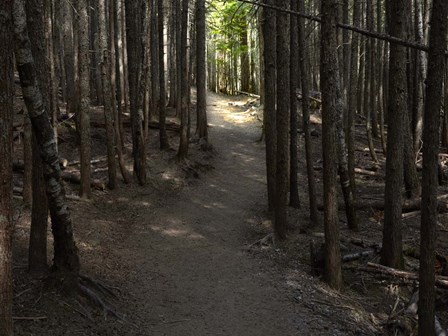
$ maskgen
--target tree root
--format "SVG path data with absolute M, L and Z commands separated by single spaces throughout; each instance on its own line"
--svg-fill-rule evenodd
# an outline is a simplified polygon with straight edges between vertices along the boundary
M 102 294 L 111 296 L 113 298 L 117 298 L 117 295 L 113 292 L 111 288 L 107 286 L 102 284 L 95 280 L 85 275 L 80 275 L 80 279 L 81 283 L 85 286 L 89 286 L 93 288 Z
M 262 238 L 249 245 L 247 249 L 249 250 L 255 246 L 260 246 L 260 247 L 272 245 L 272 246 L 275 250 L 276 247 L 275 236 L 273 233 L 271 233 Z
M 119 315 L 114 306 L 105 298 L 115 299 L 118 297 L 111 288 L 85 275 L 79 275 L 78 288 L 79 294 L 84 297 L 91 302 L 93 306 L 99 307 L 103 312 L 104 318 L 106 319 L 108 315 L 112 316 L 116 318 L 121 321 L 125 322 L 123 318 Z
M 80 283 L 79 283 L 78 287 L 81 294 L 94 304 L 95 306 L 100 307 L 103 311 L 104 318 L 106 319 L 108 315 L 114 316 L 115 317 L 120 320 L 122 320 L 122 319 L 116 311 L 112 305 L 102 299 L 100 295 L 99 295 L 92 289 Z

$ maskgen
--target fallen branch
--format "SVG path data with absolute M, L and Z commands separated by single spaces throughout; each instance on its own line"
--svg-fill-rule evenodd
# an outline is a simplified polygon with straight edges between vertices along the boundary
M 29 320 L 27 321 L 42 320 L 47 319 L 47 317 L 46 316 L 30 317 L 25 317 L 13 316 L 13 320 Z
M 374 272 L 404 279 L 418 282 L 419 277 L 418 274 L 401 270 L 396 269 L 382 265 L 370 262 L 367 263 L 367 268 L 361 268 L 362 270 L 370 272 Z M 442 276 L 436 276 L 435 282 L 438 287 L 444 288 L 448 289 L 448 277 Z
M 168 121 L 166 123 L 166 130 L 172 131 L 179 132 L 181 128 L 180 124 L 174 122 Z M 106 126 L 105 125 L 104 121 L 94 120 L 90 121 L 91 127 L 99 128 L 103 128 Z M 159 129 L 159 122 L 157 121 L 149 121 L 148 126 L 152 129 Z M 128 119 L 122 121 L 124 127 L 130 127 L 132 122 Z
M 250 97 L 260 99 L 260 95 L 258 95 L 250 93 L 243 91 L 235 90 L 235 92 L 241 94 L 246 95 Z
M 372 250 L 362 251 L 354 253 L 349 254 L 342 256 L 342 261 L 345 262 L 349 262 L 360 259 L 375 255 L 379 253 L 380 253 L 381 249 L 379 247 Z
M 355 173 L 363 175 L 366 175 L 376 177 L 384 177 L 384 174 L 382 173 L 373 171 L 360 168 L 355 168 Z
M 384 200 L 370 200 L 360 199 L 355 202 L 355 209 L 367 209 L 384 210 Z M 405 200 L 402 205 L 402 209 L 403 213 L 413 212 L 421 209 L 421 198 L 415 198 L 417 199 Z M 438 208 L 439 212 L 443 213 L 448 212 L 448 194 L 438 196 Z M 340 202 L 339 206 L 339 210 L 345 209 L 345 204 Z M 318 204 L 318 209 L 323 211 L 323 204 Z

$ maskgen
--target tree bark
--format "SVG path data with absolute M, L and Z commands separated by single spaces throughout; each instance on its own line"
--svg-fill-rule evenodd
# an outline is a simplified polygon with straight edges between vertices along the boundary
M 13 7 L 13 0 L 6 0 L 2 2 L 2 18 L 0 22 L 0 93 L 0 135 L 0 158 L 2 163 L 0 167 L 0 279 L 0 335 L 13 336 L 13 322 L 12 317 L 13 295 L 12 260 L 12 241 L 13 227 L 12 216 L 13 212 L 12 201 L 12 152 L 14 97 L 14 81 L 13 50 L 14 46 L 12 17 Z
M 386 165 L 385 208 L 383 234 L 383 247 L 381 255 L 381 263 L 387 266 L 398 268 L 403 267 L 401 217 L 402 209 L 402 190 L 404 150 L 403 145 L 405 120 L 405 113 L 407 113 L 407 102 L 406 91 L 407 87 L 406 68 L 406 48 L 395 44 L 391 44 L 390 48 L 389 87 L 388 120 L 388 131 Z M 407 0 L 400 0 L 390 4 L 390 19 L 388 23 L 390 35 L 400 38 L 406 37 L 406 26 Z
M 189 0 L 182 0 L 181 19 L 181 36 L 180 47 L 181 51 L 180 64 L 180 78 L 180 91 L 181 95 L 180 103 L 181 131 L 179 148 L 178 153 L 178 159 L 184 159 L 188 156 L 189 138 L 188 140 L 189 116 L 189 92 L 190 94 L 188 74 L 189 74 L 188 67 L 188 14 Z
M 80 198 L 90 198 L 91 194 L 90 182 L 91 176 L 91 168 L 90 164 L 91 156 L 91 143 L 90 120 L 90 88 L 89 84 L 90 72 L 89 31 L 88 4 L 88 0 L 77 0 L 78 23 L 77 26 L 79 39 L 78 52 L 78 83 L 80 102 L 79 106 L 80 134 L 81 183 L 80 188 Z
M 337 170 L 338 154 L 337 142 L 338 144 L 336 118 L 337 120 L 337 96 L 339 68 L 338 69 L 337 36 L 337 31 L 336 26 L 338 10 L 338 0 L 322 0 L 321 7 L 322 18 L 321 35 L 321 89 L 323 93 L 322 102 L 322 141 L 324 168 L 324 217 L 325 239 L 325 281 L 333 288 L 339 290 L 342 288 L 341 258 L 340 254 L 339 233 L 339 225 L 337 199 Z
M 290 194 L 289 205 L 296 208 L 300 208 L 300 203 L 298 189 L 298 131 L 297 133 L 298 125 L 298 108 L 297 91 L 299 87 L 299 75 L 298 34 L 298 17 L 290 14 L 290 180 Z M 298 0 L 290 0 L 290 8 L 293 12 L 298 10 Z
M 108 172 L 108 187 L 112 190 L 116 188 L 117 171 L 116 166 L 115 152 L 116 140 L 115 141 L 113 104 L 115 104 L 112 95 L 111 66 L 111 57 L 113 57 L 108 46 L 108 26 L 106 20 L 106 0 L 99 0 L 98 4 L 99 16 L 99 46 L 101 58 L 101 69 L 102 89 L 104 100 L 104 113 L 106 133 Z
M 304 19 L 299 19 L 298 25 L 299 43 L 299 60 L 301 76 L 302 94 L 302 110 L 303 128 L 305 139 L 305 149 L 307 172 L 310 219 L 310 226 L 317 226 L 319 222 L 317 206 L 316 185 L 314 175 L 313 163 L 312 146 L 310 131 L 309 94 L 309 86 L 310 80 L 308 68 L 309 58 L 309 53 L 305 38 L 305 30 Z M 301 1 L 299 5 L 300 12 L 304 10 L 304 3 Z
M 196 58 L 197 64 L 196 68 L 197 72 L 196 76 L 197 96 L 197 134 L 199 138 L 208 141 L 207 111 L 206 72 L 206 23 L 205 0 L 196 0 L 196 7 Z
M 32 172 L 32 215 L 30 235 L 29 256 L 29 271 L 37 275 L 45 274 L 48 270 L 47 259 L 47 237 L 48 215 L 48 205 L 43 174 L 42 160 L 40 159 L 39 148 L 35 135 L 35 131 L 31 130 L 33 167 Z M 52 57 L 43 43 L 45 40 L 45 24 L 44 19 L 45 5 L 45 1 L 42 0 L 26 1 L 26 7 L 27 23 L 34 63 L 36 67 L 36 73 L 40 87 L 43 93 L 43 102 L 46 107 L 52 106 L 49 97 L 52 95 L 51 84 L 48 74 L 51 70 L 48 60 Z M 47 12 L 47 16 L 51 14 Z
M 443 102 L 442 97 L 443 78 L 440 74 L 446 65 L 445 52 L 448 27 L 447 17 L 448 13 L 448 2 L 441 0 L 434 0 L 431 17 L 431 24 L 429 38 L 428 73 L 426 83 L 426 96 L 424 116 L 423 142 L 422 203 L 420 255 L 419 286 L 420 297 L 418 313 L 419 321 L 419 335 L 429 335 L 434 332 L 435 304 L 434 276 L 435 266 L 435 254 L 437 219 L 438 212 L 437 205 L 438 171 L 439 131 L 440 121 L 439 112 Z
M 290 66 L 289 45 L 290 41 L 289 34 L 289 18 L 287 14 L 277 11 L 277 25 L 276 29 L 277 35 L 277 43 L 276 48 L 277 52 L 277 109 L 276 132 L 277 137 L 276 160 L 276 193 L 274 213 L 275 214 L 274 227 L 277 237 L 281 239 L 286 238 L 287 216 L 287 202 L 289 171 L 289 146 L 290 100 L 288 96 L 284 96 L 278 93 L 286 93 L 290 92 Z M 289 0 L 278 0 L 277 5 L 282 8 L 289 9 Z
M 50 121 L 49 109 L 43 104 L 43 99 L 39 87 L 29 41 L 23 0 L 17 0 L 15 4 L 14 16 L 15 34 L 15 54 L 23 95 L 39 145 L 41 157 L 44 168 L 44 176 L 52 223 L 52 228 L 54 239 L 54 257 L 52 269 L 66 288 L 73 289 L 73 285 L 77 283 L 79 272 L 79 258 L 73 235 L 73 230 L 70 212 L 67 205 L 64 188 L 61 182 L 59 161 L 55 136 Z
M 160 72 L 159 75 L 160 86 L 159 90 L 160 95 L 159 104 L 159 128 L 160 148 L 165 149 L 169 148 L 169 143 L 167 134 L 166 129 L 166 93 L 165 70 L 165 56 L 164 33 L 164 11 L 163 0 L 157 0 L 158 16 L 158 45 L 159 58 L 158 56 Z
M 141 36 L 142 31 L 141 22 L 141 12 L 142 4 L 141 0 L 125 0 L 126 24 L 127 32 L 126 37 L 127 43 L 128 65 L 128 75 L 129 89 L 132 138 L 134 166 L 134 174 L 139 184 L 143 186 L 146 182 L 146 157 L 144 140 L 142 126 L 142 119 L 139 112 L 141 104 L 140 85 L 142 66 L 142 54 L 143 56 Z
M 263 75 L 264 79 L 264 83 L 270 83 L 264 86 L 264 90 L 263 94 L 265 103 L 264 108 L 264 130 L 266 138 L 266 162 L 267 176 L 268 198 L 268 207 L 270 211 L 274 210 L 275 193 L 276 185 L 275 179 L 276 173 L 276 100 L 276 85 L 274 84 L 276 81 L 276 39 L 275 34 L 276 26 L 275 11 L 267 8 L 263 8 L 262 28 L 262 32 L 264 44 L 264 71 Z M 262 0 L 269 5 L 275 4 L 275 0 Z

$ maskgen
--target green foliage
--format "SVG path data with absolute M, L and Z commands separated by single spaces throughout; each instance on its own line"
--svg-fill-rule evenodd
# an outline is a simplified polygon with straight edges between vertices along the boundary
M 252 6 L 236 1 L 215 0 L 208 3 L 208 9 L 209 43 L 213 44 L 219 53 L 226 54 L 231 52 L 234 57 L 238 57 L 242 53 L 247 52 L 247 46 L 241 46 L 241 35 L 247 34 L 248 18 Z

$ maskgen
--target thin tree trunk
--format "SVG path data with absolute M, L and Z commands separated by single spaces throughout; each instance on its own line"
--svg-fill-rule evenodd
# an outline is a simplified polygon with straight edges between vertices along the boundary
M 310 126 L 309 99 L 309 70 L 308 72 L 309 54 L 308 47 L 305 41 L 305 33 L 304 19 L 299 19 L 298 25 L 299 43 L 299 62 L 301 75 L 302 97 L 302 107 L 303 129 L 305 137 L 305 149 L 307 172 L 309 204 L 310 214 L 310 226 L 314 227 L 318 225 L 319 221 L 317 205 L 316 186 L 314 175 L 313 162 L 312 144 L 309 124 Z M 304 10 L 304 3 L 302 0 L 299 5 L 299 10 L 303 12 Z
M 401 268 L 403 265 L 401 220 L 402 222 L 402 190 L 404 150 L 403 146 L 405 119 L 405 114 L 407 111 L 407 102 L 406 91 L 407 87 L 406 68 L 406 48 L 395 44 L 390 44 L 389 81 L 388 88 L 389 92 L 388 113 L 388 130 L 386 166 L 385 207 L 384 216 L 383 239 L 383 246 L 381 254 L 381 264 L 395 268 Z M 402 0 L 391 3 L 388 26 L 390 35 L 400 38 L 404 38 L 406 34 L 405 16 L 407 12 L 407 0 Z
M 63 18 L 62 26 L 63 32 L 64 65 L 66 78 L 65 77 L 67 102 L 66 107 L 66 113 L 77 113 L 76 101 L 75 96 L 76 96 L 75 83 L 75 57 L 73 35 L 73 22 L 72 9 L 71 4 L 67 1 L 61 1 L 59 6 L 62 6 Z
M 188 155 L 188 130 L 189 106 L 188 101 L 189 97 L 188 62 L 188 10 L 189 0 L 182 0 L 181 21 L 181 55 L 180 59 L 181 77 L 180 86 L 181 90 L 181 131 L 179 148 L 178 153 L 178 159 L 185 159 Z
M 348 168 L 350 183 L 353 187 L 353 191 L 356 190 L 356 183 L 354 170 L 355 166 L 355 158 L 354 129 L 354 122 L 357 108 L 358 72 L 359 42 L 359 36 L 353 32 L 352 37 L 350 67 L 350 77 L 348 99 L 348 105 L 345 134 L 347 143 L 348 163 Z M 353 11 L 353 23 L 356 27 L 360 25 L 360 0 L 354 0 Z
M 196 3 L 196 58 L 197 63 L 196 67 L 197 75 L 196 73 L 197 99 L 197 134 L 199 138 L 208 141 L 207 111 L 206 73 L 206 23 L 205 0 L 197 0 Z
M 435 258 L 436 234 L 438 210 L 437 206 L 438 172 L 439 132 L 440 117 L 439 112 L 442 105 L 442 92 L 443 78 L 440 73 L 446 64 L 445 52 L 448 27 L 447 19 L 448 11 L 448 2 L 441 0 L 434 0 L 433 4 L 429 37 L 428 74 L 426 84 L 426 98 L 424 115 L 423 146 L 423 169 L 422 176 L 423 182 L 421 228 L 419 286 L 419 307 L 418 311 L 419 335 L 430 335 L 434 333 L 435 305 L 435 281 L 434 277 L 435 267 Z
M 276 132 L 277 138 L 276 161 L 276 193 L 274 213 L 275 215 L 274 226 L 275 232 L 278 238 L 282 239 L 286 238 L 287 218 L 287 201 L 289 172 L 289 150 L 290 108 L 290 100 L 288 96 L 277 94 L 277 109 Z M 290 92 L 290 72 L 289 45 L 290 41 L 289 36 L 289 18 L 285 13 L 277 12 L 277 25 L 276 29 L 277 33 L 277 93 L 285 93 Z M 282 8 L 289 9 L 289 0 L 278 0 L 277 5 Z
M 91 168 L 90 164 L 91 158 L 91 143 L 90 120 L 90 107 L 89 80 L 90 66 L 89 45 L 88 4 L 87 0 L 80 0 L 77 2 L 78 22 L 77 26 L 79 38 L 78 55 L 79 88 L 80 104 L 79 108 L 80 118 L 80 167 L 81 175 L 80 196 L 83 198 L 90 198 L 91 194 Z
M 264 97 L 265 102 L 264 109 L 264 128 L 266 139 L 266 163 L 267 175 L 268 197 L 268 206 L 270 211 L 274 210 L 276 182 L 275 183 L 276 169 L 276 103 L 275 99 L 276 95 L 276 65 L 276 36 L 275 38 L 276 24 L 275 11 L 267 8 L 263 8 L 262 30 L 264 45 L 269 47 L 264 47 L 264 83 L 270 83 L 264 86 Z M 267 5 L 275 5 L 275 0 L 263 0 Z
M 23 148 L 24 169 L 23 180 L 23 199 L 24 203 L 28 205 L 32 205 L 32 172 L 33 168 L 32 147 L 32 126 L 29 117 L 25 113 L 24 117 Z
M 300 204 L 298 188 L 298 109 L 297 90 L 299 86 L 299 76 L 298 33 L 298 17 L 290 14 L 290 110 L 290 180 L 290 194 L 289 205 L 296 208 L 300 208 Z M 290 0 L 291 11 L 298 11 L 298 0 Z
M 104 103 L 104 111 L 106 134 L 107 153 L 108 171 L 108 187 L 112 190 L 116 188 L 116 184 L 117 174 L 116 170 L 115 149 L 116 144 L 113 121 L 114 117 L 113 108 L 114 103 L 112 95 L 111 71 L 111 57 L 113 57 L 108 46 L 108 34 L 109 28 L 106 21 L 106 0 L 98 0 L 99 20 L 99 46 L 101 58 L 101 74 Z
M 0 90 L 0 132 L 0 157 L 2 161 L 0 168 L 0 206 L 0 252 L 0 335 L 13 336 L 13 321 L 12 317 L 13 297 L 12 256 L 12 244 L 13 226 L 12 217 L 13 213 L 12 196 L 13 182 L 12 169 L 13 115 L 14 107 L 14 84 L 13 47 L 14 49 L 12 18 L 13 6 L 13 0 L 6 0 L 2 2 L 2 20 L 0 20 Z
M 126 34 L 127 44 L 128 63 L 129 69 L 128 74 L 130 106 L 132 136 L 134 167 L 134 174 L 139 184 L 144 185 L 146 181 L 146 157 L 145 148 L 142 125 L 142 120 L 139 111 L 141 104 L 140 85 L 142 66 L 142 46 L 141 35 L 142 31 L 141 22 L 141 11 L 142 5 L 141 0 L 126 0 L 125 4 L 127 35 Z
M 159 57 L 158 56 L 160 72 L 159 75 L 160 86 L 159 91 L 160 95 L 159 102 L 159 128 L 160 148 L 165 149 L 169 148 L 169 144 L 168 137 L 166 130 L 166 93 L 165 70 L 165 57 L 164 34 L 164 11 L 163 0 L 157 0 L 158 14 L 158 45 Z
M 338 110 L 337 103 L 337 93 L 339 82 L 338 76 L 339 72 L 338 65 L 338 61 L 336 27 L 338 8 L 338 0 L 322 0 L 321 51 L 321 89 L 323 93 L 322 102 L 322 125 L 323 129 L 322 142 L 324 165 L 324 217 L 325 239 L 325 279 L 330 286 L 338 290 L 342 288 L 342 279 L 339 234 L 339 226 L 337 196 L 337 166 L 338 148 L 337 127 L 336 122 Z
M 122 103 L 121 80 L 120 61 L 118 41 L 118 36 L 119 28 L 117 16 L 118 15 L 117 8 L 117 0 L 111 0 L 109 4 L 109 29 L 110 33 L 109 40 L 111 63 L 110 61 L 111 85 L 113 124 L 113 129 L 115 137 L 115 150 L 117 154 L 119 166 L 124 183 L 129 183 L 130 181 L 129 173 L 124 163 L 122 144 L 122 135 L 120 130 L 121 124 Z

